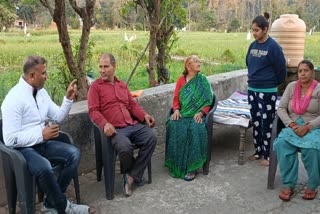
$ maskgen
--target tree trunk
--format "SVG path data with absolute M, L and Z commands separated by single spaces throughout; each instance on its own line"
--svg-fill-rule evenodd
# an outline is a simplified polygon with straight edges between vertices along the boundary
M 53 13 L 53 21 L 56 23 L 59 35 L 59 41 L 61 44 L 63 51 L 67 64 L 68 67 L 71 73 L 74 77 L 77 77 L 78 70 L 75 63 L 72 50 L 70 39 L 67 29 L 66 17 L 65 10 L 65 1 L 57 0 L 55 0 L 55 7 Z M 81 92 L 81 88 L 79 86 L 78 93 Z
M 147 70 L 147 71 L 149 75 L 149 85 L 152 87 L 158 85 L 158 84 L 155 78 L 156 56 L 156 42 L 157 32 L 159 27 L 160 19 L 161 4 L 161 0 L 137 0 L 137 4 L 141 6 L 141 7 L 144 11 L 149 27 L 150 32 L 149 37 L 150 46 L 149 47 L 149 64 Z
M 166 25 L 162 25 L 157 34 L 157 47 L 158 51 L 157 62 L 157 66 L 158 82 L 164 84 L 168 83 L 170 76 L 170 74 L 166 67 L 167 60 L 168 44 L 171 37 L 174 31 L 174 26 L 170 26 L 168 29 Z
M 77 83 L 79 87 L 80 88 L 85 90 L 79 91 L 78 92 L 78 98 L 79 100 L 83 100 L 87 99 L 87 95 L 88 85 L 86 79 L 85 67 L 86 63 L 86 57 L 91 27 L 93 26 L 92 17 L 94 13 L 94 9 L 93 11 L 95 1 L 91 1 L 91 3 L 86 3 L 88 4 L 85 9 L 83 8 L 77 8 L 76 4 L 72 4 L 74 3 L 74 0 L 71 5 L 74 9 L 80 16 L 82 19 L 83 24 L 82 29 L 82 33 L 80 41 L 80 44 L 78 56 L 77 62 L 78 60 L 78 71 L 76 75 L 77 80 L 78 79 Z
M 150 27 L 150 38 L 149 55 L 149 64 L 147 70 L 147 71 L 149 75 L 149 84 L 152 88 L 153 87 L 159 84 L 157 82 L 155 79 L 155 75 L 156 57 L 156 43 L 157 27 L 153 25 L 151 26 Z
M 83 24 L 79 50 L 78 59 L 75 59 L 68 31 L 66 19 L 65 8 L 65 0 L 55 0 L 54 9 L 48 0 L 39 0 L 49 11 L 52 17 L 54 22 L 56 23 L 59 35 L 59 41 L 61 44 L 68 68 L 70 72 L 77 80 L 78 91 L 77 94 L 76 101 L 79 101 L 87 99 L 87 95 L 88 85 L 86 79 L 85 69 L 86 61 L 86 57 L 90 32 L 90 28 L 93 26 L 92 17 L 93 17 L 95 0 L 86 0 L 85 6 L 80 8 L 77 4 L 77 0 L 69 0 L 69 2 L 77 14 L 82 18 Z

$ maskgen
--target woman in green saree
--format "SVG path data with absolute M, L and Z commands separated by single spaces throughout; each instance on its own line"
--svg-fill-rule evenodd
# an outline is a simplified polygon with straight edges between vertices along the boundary
M 206 75 L 200 74 L 201 68 L 200 60 L 197 56 L 193 55 L 185 59 L 185 68 L 183 74 L 177 81 L 173 101 L 173 109 L 174 113 L 168 118 L 167 123 L 166 150 L 165 165 L 169 168 L 171 177 L 182 178 L 185 180 L 190 181 L 196 177 L 197 171 L 207 160 L 207 131 L 205 125 L 205 116 L 209 111 L 213 98 L 213 92 L 210 84 L 206 78 Z

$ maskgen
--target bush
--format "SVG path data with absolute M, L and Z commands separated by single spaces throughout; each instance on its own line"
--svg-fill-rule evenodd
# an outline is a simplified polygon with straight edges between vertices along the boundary
M 143 24 L 138 22 L 138 23 L 135 24 L 135 30 L 142 31 L 144 30 L 144 25 Z
M 21 71 L 12 71 L 8 72 L 4 72 L 0 73 L 0 83 L 1 81 L 0 88 L 0 104 L 2 103 L 5 97 L 5 96 L 14 85 L 18 82 L 21 75 Z
M 221 61 L 226 62 L 234 63 L 235 61 L 235 57 L 233 53 L 228 49 L 226 49 L 221 56 Z

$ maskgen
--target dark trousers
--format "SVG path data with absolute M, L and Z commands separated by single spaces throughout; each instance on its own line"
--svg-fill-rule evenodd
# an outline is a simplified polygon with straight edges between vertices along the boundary
M 152 128 L 143 124 L 139 123 L 134 125 L 123 128 L 116 128 L 117 133 L 112 139 L 112 144 L 118 153 L 121 165 L 124 173 L 127 173 L 134 178 L 134 180 L 138 182 L 141 181 L 144 171 L 151 158 L 155 148 L 157 140 Z M 139 148 L 139 152 L 137 157 L 135 159 L 133 151 L 137 148 Z
M 277 93 L 275 92 L 265 93 L 267 92 L 254 92 L 248 89 L 248 101 L 251 108 L 250 109 L 253 127 L 253 138 L 255 149 L 255 155 L 262 157 L 267 160 L 269 160 L 270 144 L 271 138 L 272 126 L 275 115 L 275 106 L 277 98 Z
M 27 162 L 28 169 L 32 175 L 36 177 L 37 183 L 40 188 L 47 196 L 45 202 L 45 206 L 49 208 L 55 208 L 59 213 L 64 213 L 67 203 L 65 193 L 68 186 L 73 177 L 76 170 L 79 164 L 80 157 L 80 153 L 79 149 L 72 145 L 57 141 L 49 141 L 42 143 L 31 147 L 21 148 L 16 149 L 19 150 L 25 158 Z M 65 163 L 63 168 L 57 180 L 52 167 L 50 161 L 56 161 L 60 163 L 62 162 Z

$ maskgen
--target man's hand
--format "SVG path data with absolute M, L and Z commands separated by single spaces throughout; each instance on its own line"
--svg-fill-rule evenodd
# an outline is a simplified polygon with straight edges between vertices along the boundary
M 59 125 L 55 124 L 57 125 L 45 126 L 45 127 L 42 131 L 43 140 L 46 141 L 59 136 Z
M 150 116 L 151 115 L 146 114 L 144 120 L 145 118 L 146 123 L 150 126 L 149 127 L 153 128 L 155 125 L 155 121 L 154 117 Z
M 77 86 L 76 84 L 77 80 L 75 78 L 69 85 L 66 91 L 66 95 L 67 99 L 72 100 L 75 98 L 77 90 Z
M 178 120 L 183 116 L 181 115 L 179 110 L 175 110 L 173 114 L 171 116 L 171 120 Z
M 292 126 L 293 131 L 300 137 L 302 137 L 308 133 L 309 131 L 308 127 L 307 126 L 303 126 L 297 125 L 293 127 Z
M 194 115 L 194 119 L 196 123 L 202 123 L 202 119 L 203 115 L 202 112 L 200 112 Z
M 105 135 L 109 137 L 111 137 L 115 136 L 117 132 L 116 131 L 113 125 L 109 123 L 106 123 L 104 127 L 104 131 L 103 129 Z

